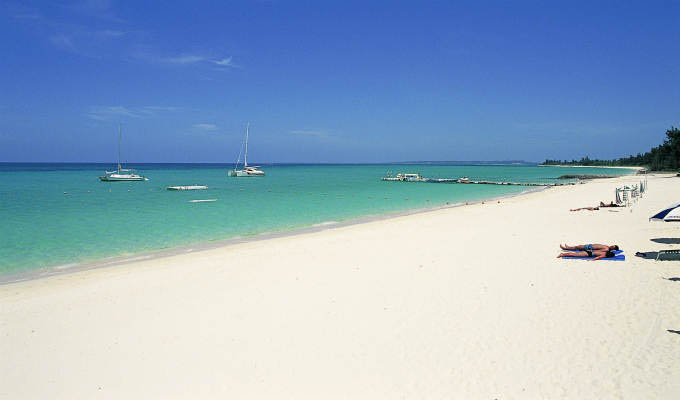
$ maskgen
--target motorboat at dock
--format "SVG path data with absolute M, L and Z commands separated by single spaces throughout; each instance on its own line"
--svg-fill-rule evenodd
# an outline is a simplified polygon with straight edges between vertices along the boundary
M 399 173 L 394 177 L 390 175 L 382 178 L 383 181 L 397 181 L 418 182 L 423 182 L 427 181 L 427 178 L 423 178 L 420 174 L 414 173 Z

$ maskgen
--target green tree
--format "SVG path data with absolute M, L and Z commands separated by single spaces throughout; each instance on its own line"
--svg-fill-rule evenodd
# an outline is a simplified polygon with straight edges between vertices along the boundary
M 674 170 L 680 168 L 680 129 L 672 127 L 666 131 L 666 138 L 662 144 L 643 154 L 639 153 L 635 156 L 632 155 L 613 160 L 591 160 L 588 155 L 579 160 L 565 161 L 555 160 L 546 160 L 544 164 L 549 165 L 559 164 L 568 165 L 607 166 L 611 165 L 620 166 L 638 166 L 642 165 L 646 166 L 651 170 Z

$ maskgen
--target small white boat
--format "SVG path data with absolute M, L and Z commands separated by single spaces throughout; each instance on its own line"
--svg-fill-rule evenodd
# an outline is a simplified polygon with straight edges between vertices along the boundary
M 210 202 L 214 202 L 218 200 L 216 199 L 198 199 L 194 200 L 190 200 L 187 202 L 194 203 Z
M 131 169 L 124 169 L 120 168 L 115 171 L 105 171 L 105 175 L 98 178 L 102 181 L 145 181 L 149 179 L 137 174 Z
M 240 162 L 241 152 L 239 154 L 237 161 L 233 170 L 228 170 L 228 176 L 233 177 L 260 177 L 265 175 L 264 171 L 260 170 L 258 166 L 248 166 L 247 162 L 248 146 L 249 126 L 248 122 L 246 129 L 245 143 L 244 161 L 242 170 L 238 168 Z M 242 145 L 241 151 L 243 151 L 243 147 Z
M 420 182 L 425 181 L 428 179 L 422 177 L 420 174 L 414 173 L 398 173 L 395 177 L 389 176 L 382 178 L 382 180 L 387 181 L 397 181 L 416 182 Z
M 458 183 L 470 183 L 470 179 L 467 177 L 462 177 L 457 180 Z
M 119 133 L 118 144 L 118 158 L 117 169 L 114 171 L 105 171 L 105 175 L 98 178 L 102 181 L 107 181 L 111 182 L 118 181 L 145 181 L 149 179 L 136 173 L 135 169 L 123 169 L 120 162 L 120 155 L 121 133 L 121 124 L 119 124 L 119 128 L 118 133 Z
M 192 186 L 170 186 L 166 187 L 167 190 L 174 191 L 195 190 L 204 190 L 209 188 L 207 186 L 199 185 L 194 185 Z
M 230 170 L 229 172 L 229 176 L 234 177 L 238 177 L 259 176 L 263 176 L 265 175 L 264 171 L 257 169 L 260 167 L 258 166 L 248 166 L 250 167 L 245 167 L 241 170 Z

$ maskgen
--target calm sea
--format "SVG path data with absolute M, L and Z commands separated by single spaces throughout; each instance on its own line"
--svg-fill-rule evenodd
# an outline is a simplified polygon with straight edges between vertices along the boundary
M 523 182 L 555 182 L 558 176 L 569 173 L 614 175 L 634 172 L 630 170 L 565 167 L 450 165 L 264 165 L 266 178 L 227 178 L 228 165 L 204 164 L 146 164 L 128 165 L 151 179 L 144 182 L 102 182 L 97 179 L 110 164 L 0 164 L 0 274 L 14 274 L 50 267 L 84 263 L 115 257 L 178 247 L 201 242 L 248 237 L 264 233 L 281 232 L 322 224 L 347 221 L 361 217 L 386 214 L 516 194 L 532 188 L 513 186 L 386 182 L 380 180 L 388 171 L 416 173 L 435 178 L 454 178 L 467 176 L 472 179 Z M 207 185 L 209 190 L 176 192 L 164 190 L 170 185 Z M 189 202 L 214 198 L 215 202 Z

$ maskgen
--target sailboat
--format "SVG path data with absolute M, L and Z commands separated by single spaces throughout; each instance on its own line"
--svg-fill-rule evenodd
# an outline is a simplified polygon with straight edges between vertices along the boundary
M 260 170 L 258 166 L 248 166 L 247 160 L 248 148 L 249 124 L 248 122 L 246 129 L 245 144 L 245 148 L 243 168 L 239 170 L 238 167 L 239 166 L 241 153 L 240 152 L 234 168 L 234 169 L 228 171 L 228 176 L 233 177 L 244 177 L 263 176 L 265 175 L 264 171 Z M 243 151 L 243 145 L 241 149 Z
M 134 169 L 126 169 L 122 168 L 120 161 L 121 130 L 121 125 L 119 122 L 118 137 L 118 158 L 117 169 L 114 171 L 105 171 L 105 175 L 98 178 L 102 181 L 144 181 L 149 179 L 145 177 L 137 174 L 136 174 Z

